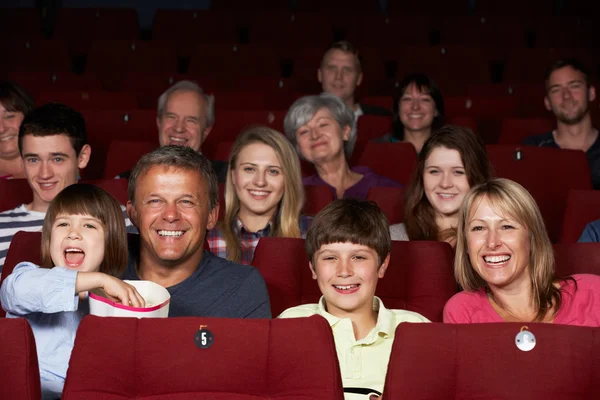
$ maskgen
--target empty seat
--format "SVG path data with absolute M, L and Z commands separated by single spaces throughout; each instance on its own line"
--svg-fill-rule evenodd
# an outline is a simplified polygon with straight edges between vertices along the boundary
M 384 143 L 368 142 L 363 145 L 363 150 L 357 149 L 351 160 L 351 165 L 367 166 L 376 173 L 394 180 L 405 185 L 409 183 L 417 162 L 417 155 L 414 146 L 410 143 L 405 142 L 395 143 Z
M 276 130 L 282 133 L 283 127 L 283 121 L 285 117 L 286 111 L 264 110 L 266 109 L 248 110 L 243 108 L 242 103 L 245 97 L 249 102 L 254 95 L 250 94 L 246 97 L 242 96 L 239 105 L 240 109 L 223 109 L 221 99 L 227 104 L 229 95 L 219 93 L 215 95 L 215 101 L 217 108 L 215 119 L 215 125 L 203 144 L 203 148 L 212 148 L 222 141 L 233 141 L 243 131 L 253 126 L 260 125 L 267 126 Z M 235 107 L 233 103 L 228 103 L 229 107 Z M 255 100 L 260 102 L 260 97 Z
M 487 149 L 490 160 L 498 177 L 507 178 L 518 182 L 530 192 L 537 203 L 543 216 L 548 233 L 552 242 L 556 243 L 560 240 L 564 213 L 566 206 L 568 193 L 572 189 L 592 189 L 592 184 L 589 166 L 584 152 L 580 151 L 525 146 L 503 145 L 488 145 Z M 542 170 L 545 178 L 539 177 Z
M 357 142 L 364 142 L 378 138 L 392 131 L 392 118 L 387 116 L 363 115 L 357 119 Z M 380 104 L 369 103 L 366 99 L 365 104 L 374 105 L 378 105 Z
M 32 202 L 33 198 L 31 187 L 26 179 L 0 179 L 0 193 L 3 193 L 0 197 L 0 211 L 10 210 L 22 204 L 27 204 Z
M 109 145 L 106 158 L 106 164 L 104 170 L 104 177 L 110 179 L 122 173 L 130 171 L 144 154 L 148 153 L 154 150 L 158 147 L 158 143 L 154 142 L 142 141 L 118 140 L 112 140 Z
M 562 243 L 553 245 L 556 265 L 556 275 L 560 277 L 564 277 L 576 274 L 591 274 L 600 275 L 600 243 L 595 242 L 593 243 Z
M 63 400 L 86 398 L 136 399 L 153 397 L 164 399 L 203 398 L 236 400 L 249 399 L 274 399 L 289 400 L 303 398 L 321 400 L 343 400 L 343 391 L 334 342 L 329 324 L 321 317 L 274 320 L 261 320 L 193 317 L 155 319 L 115 318 L 88 316 L 80 324 L 71 357 L 63 394 Z M 199 326 L 209 331 L 211 336 L 199 334 Z M 211 345 L 201 348 L 203 340 Z M 119 355 L 119 363 L 114 362 L 115 355 Z M 120 340 L 105 340 L 110 336 Z
M 55 30 L 54 37 L 68 41 L 70 50 L 74 53 L 79 54 L 87 54 L 91 44 L 94 40 L 133 40 L 137 39 L 139 32 L 138 18 L 136 9 L 132 8 L 85 8 L 60 8 L 58 12 Z
M 258 13 L 254 16 L 250 33 L 250 43 L 271 46 L 293 47 L 304 46 L 316 46 L 324 49 L 327 46 L 334 40 L 332 25 L 328 16 L 323 13 L 297 12 L 292 13 L 288 12 L 265 12 Z
M 367 200 L 374 201 L 384 213 L 386 216 L 390 225 L 392 224 L 401 223 L 404 221 L 404 188 L 390 187 L 374 187 L 369 190 L 367 197 Z
M 404 309 L 417 312 L 434 321 L 441 321 L 443 308 L 446 302 L 456 291 L 456 285 L 453 274 L 453 253 L 449 244 L 442 242 L 428 242 L 424 241 L 404 242 L 393 241 L 392 245 L 391 258 L 385 277 L 378 282 L 376 293 L 389 309 Z M 302 304 L 318 302 L 321 295 L 318 285 L 311 275 L 303 239 L 265 237 L 260 240 L 256 248 L 252 265 L 259 269 L 267 285 L 271 301 L 272 316 L 277 316 L 285 309 Z
M 52 102 L 58 102 L 63 103 L 79 111 L 86 110 L 134 109 L 137 109 L 137 100 L 134 94 L 126 92 L 87 91 L 87 90 L 80 91 L 56 92 L 40 92 L 35 103 L 42 104 Z
M 325 185 L 311 185 L 307 186 L 304 186 L 306 201 L 302 210 L 303 214 L 313 216 L 334 200 L 334 192 L 329 186 Z
M 0 64 L 0 72 L 22 72 L 26 71 L 47 72 L 69 72 L 71 69 L 71 63 L 67 47 L 65 41 L 55 40 L 32 40 L 18 39 L 8 40 L 4 39 L 0 41 L 0 52 L 6 55 L 10 54 L 10 56 L 5 56 Z
M 23 399 L 32 400 L 41 398 L 41 394 L 39 370 L 35 340 L 31 328 L 26 320 L 22 318 L 14 319 L 12 318 L 8 319 L 2 318 L 0 321 L 0 335 L 3 339 L 0 345 L 0 359 L 2 359 L 2 363 L 0 363 L 0 375 L 3 383 L 0 387 L 0 397 L 4 399 Z
M 559 400 L 599 398 L 600 394 L 600 370 L 596 361 L 600 356 L 599 329 L 538 323 L 495 323 L 491 324 L 400 324 L 397 329 L 387 372 L 384 391 L 386 400 L 408 399 L 434 399 L 439 400 L 462 399 L 539 399 L 550 398 Z M 516 347 L 516 336 L 523 328 L 534 334 L 535 346 L 532 351 L 523 351 Z
M 256 76 L 280 76 L 280 68 L 278 54 L 270 47 L 266 46 L 244 45 L 198 45 L 192 52 L 187 73 L 194 75 L 211 75 L 217 78 L 244 77 L 248 78 Z
M 498 144 L 510 144 L 517 145 L 522 143 L 524 139 L 530 136 L 543 134 L 553 130 L 556 122 L 547 118 L 509 118 L 511 117 L 502 119 L 501 130 Z
M 150 110 L 139 110 L 129 107 L 121 108 L 117 108 L 109 110 L 99 109 L 89 109 L 81 111 L 86 121 L 86 126 L 89 138 L 95 142 L 100 142 L 107 145 L 114 140 L 128 140 L 154 142 L 158 145 L 158 133 L 156 121 L 156 109 Z
M 39 92 L 72 91 L 97 91 L 101 90 L 100 82 L 94 73 L 87 73 L 83 75 L 74 74 L 69 72 L 55 72 L 53 73 L 45 71 L 22 71 L 24 72 L 17 71 L 9 74 L 9 78 L 13 81 L 17 83 L 27 91 L 32 97 L 37 97 Z
M 571 190 L 568 194 L 564 216 L 562 229 L 562 233 L 560 243 L 573 243 L 578 241 L 587 224 L 600 218 L 600 191 L 594 190 Z

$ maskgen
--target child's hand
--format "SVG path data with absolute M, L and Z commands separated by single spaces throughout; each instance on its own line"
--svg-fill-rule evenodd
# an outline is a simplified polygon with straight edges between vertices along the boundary
M 110 300 L 134 307 L 145 307 L 145 301 L 141 295 L 138 292 L 135 287 L 117 278 L 107 275 L 106 276 L 104 284 L 102 288 Z
M 78 272 L 76 282 L 75 292 L 78 293 L 89 291 L 98 288 L 102 289 L 110 300 L 134 307 L 145 307 L 145 302 L 143 298 L 133 286 L 115 277 L 99 272 Z

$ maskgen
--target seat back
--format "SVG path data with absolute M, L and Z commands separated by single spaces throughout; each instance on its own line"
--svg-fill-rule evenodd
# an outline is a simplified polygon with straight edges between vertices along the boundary
M 547 118 L 519 118 L 509 117 L 502 120 L 500 135 L 498 142 L 500 144 L 507 144 L 518 145 L 522 143 L 524 139 L 530 136 L 542 134 L 553 130 L 556 122 Z
M 443 400 L 466 399 L 539 399 L 551 398 L 559 400 L 600 398 L 600 370 L 597 361 L 600 356 L 600 329 L 538 323 L 528 323 L 526 329 L 535 335 L 535 348 L 530 351 L 521 351 L 515 344 L 516 336 L 524 326 L 520 323 L 495 323 L 491 324 L 400 324 L 397 329 L 387 372 L 384 391 L 386 400 L 409 399 L 430 399 Z
M 334 196 L 332 190 L 329 186 L 325 185 L 309 185 L 304 187 L 306 201 L 303 210 L 303 214 L 314 216 L 322 209 L 334 200 Z
M 587 224 L 600 218 L 600 191 L 592 190 L 571 190 L 568 194 L 564 215 L 561 239 L 560 243 L 572 243 L 577 242 L 584 230 Z
M 139 159 L 144 155 L 156 149 L 158 144 L 154 142 L 122 140 L 113 140 L 110 143 L 106 160 L 106 165 L 104 171 L 104 177 L 110 179 L 124 172 L 131 171 Z
M 562 243 L 553 245 L 556 265 L 556 275 L 560 277 L 571 276 L 569 275 L 584 273 L 600 275 L 600 243 L 595 242 L 593 243 Z
M 383 301 L 387 308 L 408 310 L 418 312 L 433 321 L 441 321 L 443 308 L 447 300 L 456 293 L 456 285 L 453 274 L 453 253 L 449 244 L 441 242 L 401 242 L 393 241 L 392 245 L 391 260 L 384 278 L 379 280 L 376 293 Z M 272 314 L 276 316 L 288 308 L 302 304 L 317 302 L 321 295 L 318 285 L 311 275 L 303 239 L 265 237 L 260 240 L 256 248 L 252 265 L 258 268 L 266 282 L 270 297 Z
M 197 317 L 156 319 L 115 318 L 88 316 L 80 324 L 71 357 L 62 399 L 134 399 L 154 397 L 163 399 L 208 398 L 219 400 L 279 399 L 288 400 L 301 398 L 320 399 L 343 399 L 343 390 L 331 328 L 323 318 L 317 316 L 299 319 L 275 320 L 201 318 Z M 214 335 L 209 348 L 198 348 L 194 338 L 202 325 Z M 109 336 L 120 340 L 107 340 Z M 114 362 L 117 355 L 120 362 Z
M 2 337 L 2 343 L 0 343 L 0 376 L 2 376 L 2 383 L 0 386 L 0 398 L 5 399 L 17 399 L 36 400 L 41 398 L 40 380 L 38 363 L 35 340 L 31 328 L 26 320 L 22 318 L 15 319 L 12 318 L 8 319 L 0 319 L 0 337 Z
M 374 187 L 369 190 L 367 197 L 367 200 L 374 201 L 380 208 L 386 216 L 390 225 L 403 222 L 404 218 L 404 188 L 392 187 Z
M 10 210 L 22 204 L 27 204 L 31 202 L 33 197 L 32 191 L 26 179 L 0 179 L 0 211 Z
M 588 190 L 592 188 L 591 174 L 585 152 L 579 151 L 525 146 L 503 145 L 488 145 L 487 150 L 492 164 L 498 177 L 507 178 L 518 182 L 529 191 L 537 203 L 543 216 L 551 241 L 557 243 L 561 235 L 563 217 L 566 206 L 568 194 L 571 189 L 581 189 Z
M 409 143 L 388 143 L 366 142 L 362 151 L 357 148 L 354 155 L 351 160 L 351 166 L 367 166 L 378 174 L 387 177 L 405 185 L 409 183 L 417 163 L 417 155 L 414 146 Z

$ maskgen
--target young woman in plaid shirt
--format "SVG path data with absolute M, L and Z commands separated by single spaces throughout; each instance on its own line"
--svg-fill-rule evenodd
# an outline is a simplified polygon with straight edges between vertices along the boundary
M 293 147 L 283 134 L 267 127 L 254 127 L 240 134 L 234 143 L 230 157 L 225 192 L 225 218 L 215 228 L 208 232 L 207 239 L 212 253 L 238 263 L 250 264 L 257 244 L 261 237 L 267 236 L 286 237 L 304 237 L 313 218 L 299 215 L 304 203 L 304 195 L 298 155 Z

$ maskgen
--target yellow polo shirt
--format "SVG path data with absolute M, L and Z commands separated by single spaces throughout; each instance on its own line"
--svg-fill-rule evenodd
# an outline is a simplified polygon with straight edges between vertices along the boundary
M 339 318 L 330 314 L 326 311 L 324 297 L 321 297 L 318 304 L 307 304 L 287 309 L 278 318 L 292 318 L 307 317 L 317 314 L 323 316 L 328 322 L 332 329 L 344 388 L 361 388 L 374 389 L 379 392 L 383 391 L 386 373 L 396 328 L 402 322 L 430 322 L 427 318 L 417 313 L 404 310 L 389 310 L 385 308 L 380 298 L 374 296 L 373 303 L 373 310 L 378 312 L 377 324 L 368 335 L 359 341 L 355 339 L 351 320 L 347 318 Z M 368 399 L 367 395 L 345 393 L 345 399 Z

